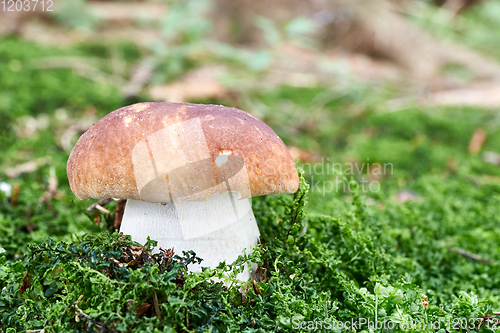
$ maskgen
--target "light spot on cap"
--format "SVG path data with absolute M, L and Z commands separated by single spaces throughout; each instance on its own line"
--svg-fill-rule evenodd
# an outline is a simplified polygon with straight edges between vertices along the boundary
M 184 105 L 180 106 L 177 112 L 176 118 L 176 122 L 180 122 L 183 121 L 184 118 L 187 113 L 187 112 L 190 107 L 187 105 Z
M 126 116 L 128 117 L 125 117 L 123 121 L 125 125 L 125 127 L 128 127 L 129 125 L 132 121 L 133 120 L 131 116 Z
M 133 105 L 129 108 L 132 110 L 138 112 L 145 110 L 148 106 L 148 103 L 138 103 Z

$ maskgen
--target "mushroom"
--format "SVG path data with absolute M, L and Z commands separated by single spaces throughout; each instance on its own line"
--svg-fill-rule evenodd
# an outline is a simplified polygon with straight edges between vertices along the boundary
M 74 194 L 81 200 L 110 198 L 127 199 L 120 231 L 131 236 L 134 241 L 144 243 L 148 236 L 158 241 L 158 247 L 173 248 L 176 252 L 194 250 L 198 256 L 204 259 L 204 265 L 214 268 L 222 261 L 232 262 L 246 250 L 258 244 L 259 232 L 251 206 L 250 197 L 278 193 L 293 193 L 298 189 L 299 181 L 295 165 L 285 145 L 269 126 L 250 114 L 234 108 L 214 105 L 203 105 L 184 103 L 139 103 L 115 110 L 97 122 L 79 138 L 68 159 L 67 170 L 70 186 Z M 250 275 L 248 268 L 238 278 L 245 281 Z M 191 271 L 199 271 L 202 267 L 192 266 Z

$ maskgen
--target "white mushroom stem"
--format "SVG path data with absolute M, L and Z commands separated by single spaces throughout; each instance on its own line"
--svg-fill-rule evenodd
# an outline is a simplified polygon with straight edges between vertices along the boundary
M 201 271 L 201 266 L 215 268 L 222 260 L 231 263 L 245 250 L 249 254 L 251 247 L 257 244 L 259 232 L 249 199 L 238 200 L 232 191 L 222 195 L 214 194 L 205 202 L 185 201 L 163 204 L 132 200 L 128 200 L 125 209 L 120 231 L 131 236 L 134 241 L 144 244 L 148 236 L 152 239 L 158 241 L 158 248 L 174 248 L 175 253 L 181 255 L 183 251 L 193 250 L 197 256 L 203 259 L 201 265 L 190 265 L 190 271 Z M 237 278 L 242 281 L 246 281 L 252 274 L 247 267 Z

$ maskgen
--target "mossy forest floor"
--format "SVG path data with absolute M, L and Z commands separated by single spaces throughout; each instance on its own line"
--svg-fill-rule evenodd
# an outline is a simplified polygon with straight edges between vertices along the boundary
M 358 86 L 325 100 L 325 87 L 303 88 L 284 86 L 247 95 L 247 104 L 260 106 L 258 115 L 276 131 L 299 159 L 305 180 L 297 194 L 253 198 L 253 206 L 262 236 L 262 244 L 247 258 L 199 273 L 187 273 L 186 265 L 197 258 L 190 253 L 173 258 L 169 252 L 153 257 L 146 254 L 152 244 L 139 248 L 113 230 L 114 202 L 106 206 L 112 213 L 85 210 L 92 202 L 79 202 L 69 190 L 65 166 L 71 148 L 79 134 L 94 121 L 116 108 L 146 99 L 124 100 L 117 88 L 76 75 L 71 69 L 40 67 L 41 57 L 106 57 L 107 47 L 82 45 L 69 48 L 48 48 L 13 38 L 0 40 L 0 182 L 12 189 L 0 192 L 0 332 L 7 333 L 26 331 L 47 332 L 274 332 L 347 330 L 338 325 L 349 325 L 351 331 L 379 331 L 383 327 L 390 331 L 493 331 L 500 326 L 495 312 L 500 312 L 500 167 L 490 160 L 500 152 L 500 120 L 498 112 L 463 108 L 424 107 L 385 112 L 378 102 L 390 95 L 392 90 Z M 258 262 L 260 282 L 238 284 L 233 277 L 245 261 Z M 140 52 L 130 45 L 114 45 L 132 62 Z M 232 100 L 197 101 L 237 106 Z M 23 173 L 20 165 L 32 160 L 35 166 Z M 481 141 L 478 153 L 469 143 Z M 213 283 L 214 276 L 224 282 Z

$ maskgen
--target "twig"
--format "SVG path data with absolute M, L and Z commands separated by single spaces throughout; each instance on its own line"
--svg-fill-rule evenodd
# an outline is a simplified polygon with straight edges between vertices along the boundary
M 11 205 L 15 207 L 17 204 L 17 202 L 19 194 L 20 188 L 20 184 L 16 183 L 13 187 L 12 195 L 11 196 L 10 201 Z
M 258 284 L 255 279 L 253 280 L 252 281 L 252 286 L 255 293 L 262 296 L 263 294 L 261 290 L 258 285 Z
M 115 264 L 116 265 L 120 268 L 124 267 L 124 265 L 120 262 L 114 258 L 112 257 L 107 260 Z
M 156 291 L 154 289 L 153 294 L 153 299 L 154 307 L 158 320 L 162 321 L 161 320 L 161 317 L 159 305 Z
M 87 208 L 87 211 L 91 211 L 95 209 L 99 209 L 100 210 L 97 206 L 102 207 L 100 208 L 104 209 L 103 206 L 114 200 L 112 198 L 108 198 L 106 199 L 101 200 L 98 202 L 93 204 Z M 106 209 L 107 213 L 109 213 L 108 209 L 107 211 Z
M 111 212 L 107 209 L 98 204 L 94 207 L 98 210 L 108 214 Z
M 76 306 L 82 299 L 83 299 L 84 295 L 80 295 L 80 296 L 75 303 Z
M 466 251 L 462 249 L 456 248 L 451 246 L 450 248 L 449 246 L 449 250 L 453 251 L 458 254 L 467 258 L 480 262 L 487 264 L 491 264 L 492 262 L 491 260 L 485 259 L 477 255 L 470 252 Z
M 98 329 L 98 332 L 114 332 L 114 331 L 107 328 L 105 324 L 96 322 L 92 317 L 86 314 L 78 307 L 78 303 L 82 300 L 83 296 L 82 294 L 73 306 L 74 309 L 77 315 L 78 316 L 74 319 L 78 322 L 81 318 L 89 323 L 93 326 Z
M 494 315 L 500 315 L 500 311 L 496 312 L 493 312 Z

